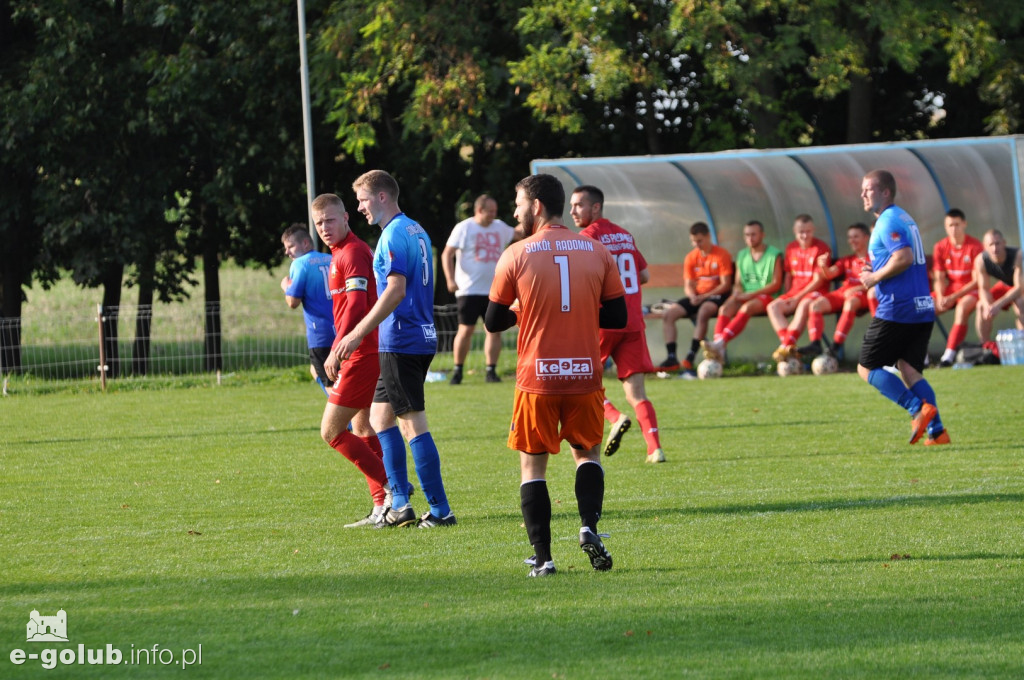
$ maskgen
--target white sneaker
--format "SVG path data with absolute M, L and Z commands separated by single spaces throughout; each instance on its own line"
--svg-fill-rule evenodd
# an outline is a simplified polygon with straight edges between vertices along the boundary
M 654 451 L 647 455 L 646 460 L 647 463 L 651 463 L 653 464 L 665 462 L 666 460 L 663 449 L 659 447 Z
M 374 506 L 373 510 L 363 518 L 355 522 L 344 525 L 344 528 L 356 528 L 366 526 L 373 526 L 381 520 L 388 508 L 388 506 Z

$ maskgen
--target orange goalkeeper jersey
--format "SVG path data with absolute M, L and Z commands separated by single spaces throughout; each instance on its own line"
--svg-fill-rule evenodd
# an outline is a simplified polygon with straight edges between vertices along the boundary
M 560 225 L 550 225 L 530 237 L 509 246 L 499 260 L 488 298 L 498 304 L 509 305 L 518 299 L 518 337 L 517 386 L 521 391 L 539 394 L 583 394 L 602 388 L 602 367 L 600 362 L 599 313 L 601 302 L 626 295 L 614 259 L 604 246 L 593 239 L 574 233 Z

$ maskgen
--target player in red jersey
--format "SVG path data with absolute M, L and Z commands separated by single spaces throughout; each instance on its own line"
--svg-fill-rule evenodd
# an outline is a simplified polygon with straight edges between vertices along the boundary
M 333 384 L 328 391 L 328 401 L 321 421 L 321 436 L 329 445 L 354 464 L 366 477 L 374 507 L 367 517 L 345 526 L 349 528 L 374 525 L 386 511 L 387 479 L 382 460 L 382 451 L 376 434 L 369 423 L 369 409 L 379 373 L 376 330 L 368 335 L 353 354 L 342 361 L 337 350 L 340 339 L 349 332 L 374 304 L 377 297 L 372 265 L 372 253 L 368 246 L 351 231 L 342 200 L 336 194 L 322 194 L 312 202 L 311 212 L 317 231 L 324 243 L 331 248 L 332 258 L 328 281 L 332 301 L 336 336 L 331 352 L 325 362 L 325 371 Z
M 599 448 L 603 435 L 602 401 L 603 397 L 599 328 L 624 328 L 628 320 L 624 289 L 613 257 L 601 243 L 570 231 L 560 223 L 566 197 L 560 181 L 550 174 L 529 175 L 517 184 L 515 216 L 525 239 L 509 246 L 500 257 L 490 292 L 484 326 L 494 333 L 519 323 L 517 375 L 512 423 L 507 446 L 520 452 L 521 506 L 528 537 L 535 551 L 529 577 L 548 576 L 556 572 L 551 553 L 551 503 L 546 482 L 548 458 L 559 451 L 561 440 L 569 441 L 576 467 L 575 490 L 581 522 L 579 544 L 596 570 L 611 570 L 612 559 L 596 531 L 603 504 L 605 483 Z M 511 310 L 517 300 L 519 312 Z
M 766 312 L 780 340 L 780 347 L 773 355 L 777 362 L 788 357 L 788 353 L 779 350 L 795 348 L 794 343 L 788 343 L 789 334 L 787 318 L 795 312 L 801 300 L 807 297 L 818 297 L 823 293 L 827 282 L 821 270 L 819 259 L 824 253 L 831 262 L 831 249 L 827 244 L 814 236 L 815 226 L 811 217 L 805 213 L 796 217 L 793 228 L 795 240 L 788 244 L 784 252 L 784 293 L 767 305 Z
M 862 223 L 854 223 L 847 228 L 847 239 L 853 254 L 842 257 L 830 266 L 826 254 L 820 255 L 818 263 L 824 276 L 828 281 L 843 277 L 843 284 L 837 289 L 814 298 L 808 297 L 801 301 L 788 328 L 790 351 L 806 325 L 810 343 L 796 350 L 796 356 L 810 358 L 826 352 L 837 355 L 857 316 L 869 307 L 867 292 L 860 279 L 861 272 L 869 262 L 868 247 L 870 228 Z M 833 347 L 821 346 L 824 329 L 824 314 L 841 312 L 833 338 Z
M 968 330 L 968 320 L 978 303 L 978 285 L 974 275 L 974 260 L 984 250 L 981 241 L 966 233 L 967 223 L 964 212 L 954 207 L 945 214 L 944 226 L 947 236 L 936 243 L 933 249 L 932 264 L 932 296 L 935 302 L 935 315 L 954 310 L 954 321 L 947 337 L 946 347 L 940 359 L 940 366 L 952 366 L 957 350 L 965 338 Z
M 602 366 L 611 357 L 614 361 L 627 401 L 634 411 L 646 442 L 648 463 L 660 463 L 666 460 L 661 446 L 655 410 L 645 391 L 645 374 L 654 371 L 647 344 L 643 314 L 641 286 L 649 280 L 647 262 L 637 247 L 631 233 L 603 217 L 604 193 L 592 184 L 576 187 L 570 198 L 570 213 L 575 225 L 582 229 L 581 234 L 601 242 L 614 257 L 625 292 L 628 320 L 626 327 L 619 330 L 600 329 L 601 357 Z M 630 419 L 616 408 L 605 393 L 604 404 L 604 417 L 612 426 L 603 451 L 606 456 L 612 456 L 618 449 L 623 435 L 631 425 Z

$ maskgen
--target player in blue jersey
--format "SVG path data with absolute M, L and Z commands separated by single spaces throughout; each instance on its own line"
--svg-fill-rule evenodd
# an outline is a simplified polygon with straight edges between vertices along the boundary
M 940 419 L 934 391 L 924 378 L 922 372 L 935 316 L 934 301 L 931 296 L 925 252 L 917 225 L 907 212 L 894 204 L 896 185 L 893 175 L 886 170 L 874 170 L 863 177 L 861 195 L 865 209 L 878 217 L 868 245 L 870 264 L 862 271 L 861 280 L 866 289 L 874 287 L 878 306 L 864 337 L 858 365 L 858 374 L 883 395 L 908 411 L 912 418 L 911 445 L 927 433 L 926 445 L 949 444 L 950 439 Z M 887 367 L 896 367 L 898 374 L 891 372 Z
M 288 275 L 282 279 L 281 284 L 287 305 L 294 309 L 302 306 L 307 335 L 307 340 L 314 377 L 326 394 L 329 381 L 324 368 L 324 364 L 335 338 L 331 297 L 328 284 L 328 273 L 331 262 L 331 255 L 315 251 L 313 241 L 305 225 L 296 222 L 284 232 L 281 238 L 286 255 L 292 259 Z
M 379 329 L 380 375 L 370 411 L 370 420 L 383 449 L 385 467 L 393 495 L 392 507 L 376 526 L 381 527 L 416 525 L 425 528 L 457 524 L 443 486 L 439 454 L 429 429 L 425 412 L 424 381 L 438 344 L 433 316 L 433 257 L 430 238 L 419 224 L 402 213 L 397 202 L 399 186 L 392 176 L 379 169 L 362 174 L 353 184 L 359 211 L 372 224 L 383 228 L 374 253 L 373 265 L 379 299 L 356 327 L 342 338 L 336 349 L 343 360 L 354 351 L 365 336 L 375 328 Z M 408 440 L 420 485 L 431 509 L 417 520 L 410 503 L 405 444 L 402 437 Z

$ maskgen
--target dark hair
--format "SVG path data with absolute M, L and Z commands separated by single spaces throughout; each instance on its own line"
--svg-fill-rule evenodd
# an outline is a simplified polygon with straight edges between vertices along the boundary
M 289 240 L 298 240 L 301 242 L 305 242 L 312 243 L 312 239 L 307 226 L 301 223 L 292 223 L 283 233 L 281 239 L 283 243 Z
M 809 214 L 804 213 L 797 215 L 795 219 L 795 223 L 802 223 L 813 222 L 812 218 Z
M 523 190 L 527 198 L 531 200 L 539 200 L 544 206 L 549 218 L 561 217 L 564 209 L 565 197 L 564 189 L 560 181 L 551 174 L 538 174 L 525 177 L 516 184 L 516 191 Z
M 690 235 L 696 235 L 701 234 L 706 235 L 710 234 L 710 230 L 708 225 L 706 223 L 698 221 L 691 226 L 689 231 Z
M 756 220 L 752 220 L 747 222 L 744 226 L 755 226 L 759 228 L 764 233 L 764 226 L 760 221 Z
M 870 236 L 871 231 L 869 227 L 865 224 L 861 222 L 857 222 L 852 224 L 847 227 L 847 231 L 854 229 L 858 230 L 862 232 L 866 235 Z
M 591 202 L 603 204 L 605 199 L 603 191 L 597 187 L 592 185 L 582 185 L 575 188 L 572 193 L 586 193 Z
M 946 217 L 948 217 L 961 220 L 966 221 L 966 217 L 963 211 L 958 208 L 952 208 L 946 212 Z

